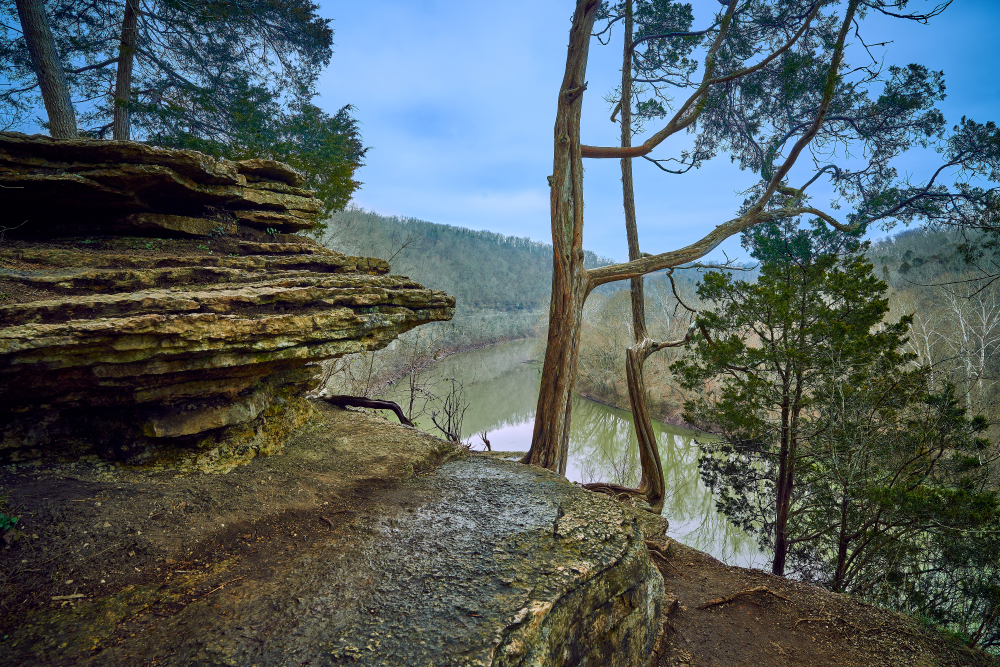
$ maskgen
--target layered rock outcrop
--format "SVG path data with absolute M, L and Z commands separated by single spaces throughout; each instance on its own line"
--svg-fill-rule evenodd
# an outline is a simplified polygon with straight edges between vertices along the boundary
M 91 452 L 135 462 L 175 458 L 200 465 L 224 460 L 234 462 L 277 447 L 284 433 L 303 419 L 309 408 L 297 398 L 315 384 L 316 362 L 354 352 L 379 349 L 411 327 L 453 316 L 454 298 L 389 273 L 389 265 L 380 259 L 345 256 L 303 237 L 277 232 L 312 227 L 322 204 L 301 188 L 302 176 L 281 163 L 259 160 L 226 163 L 192 151 L 164 150 L 130 142 L 67 141 L 0 133 L 0 181 L 7 235 L 0 245 L 0 460 Z
M 291 232 L 313 228 L 322 204 L 309 190 L 300 189 L 306 179 L 288 165 L 271 160 L 254 159 L 235 162 L 215 159 L 195 151 L 163 149 L 129 141 L 59 140 L 44 136 L 0 132 L 0 186 L 5 187 L 3 225 L 34 236 L 74 233 L 152 233 L 173 236 L 206 236 L 212 233 L 233 233 L 238 225 L 279 232 Z

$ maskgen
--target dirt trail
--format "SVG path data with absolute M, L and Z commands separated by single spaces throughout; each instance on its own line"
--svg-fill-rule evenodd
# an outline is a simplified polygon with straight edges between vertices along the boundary
M 333 532 L 351 527 L 359 513 L 376 513 L 381 504 L 407 505 L 408 488 L 399 482 L 426 473 L 455 451 L 450 445 L 427 434 L 370 415 L 317 403 L 315 417 L 294 435 L 280 455 L 256 459 L 225 474 L 178 473 L 168 469 L 126 469 L 93 458 L 69 463 L 36 463 L 0 467 L 0 491 L 19 518 L 20 537 L 0 552 L 0 636 L 9 635 L 0 646 L 0 665 L 43 664 L 45 651 L 56 650 L 64 664 L 96 654 L 138 633 L 155 620 L 171 616 L 214 591 L 270 585 L 272 574 L 296 555 L 321 543 Z
M 948 641 L 943 636 L 920 626 L 912 619 L 813 586 L 781 578 L 762 571 L 727 566 L 710 556 L 673 541 L 667 549 L 667 559 L 653 555 L 666 585 L 665 617 L 653 665 L 660 667 L 690 666 L 695 667 L 898 667 L 996 665 L 1000 663 L 984 653 L 971 651 Z M 710 604 L 725 598 L 734 598 L 728 603 Z

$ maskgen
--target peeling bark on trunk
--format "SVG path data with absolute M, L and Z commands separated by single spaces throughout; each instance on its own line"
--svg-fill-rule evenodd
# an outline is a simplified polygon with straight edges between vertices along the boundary
M 631 409 L 637 437 L 642 475 L 638 488 L 631 489 L 617 485 L 598 483 L 583 485 L 592 490 L 641 497 L 649 511 L 658 514 L 663 510 L 665 483 L 657 442 L 648 410 L 643 372 L 644 361 L 658 348 L 648 337 L 644 305 L 644 277 L 631 278 L 631 304 L 633 328 L 633 344 L 626 351 L 626 377 Z M 623 147 L 630 147 L 632 138 L 631 113 L 632 80 L 631 73 L 633 21 L 631 0 L 626 5 L 624 26 L 622 81 L 620 109 L 621 115 L 621 142 Z M 623 201 L 630 262 L 641 258 L 635 209 L 633 177 L 631 158 L 621 158 Z
M 75 113 L 70 96 L 64 72 L 60 63 L 44 8 L 43 0 L 16 0 L 17 11 L 32 63 L 35 70 L 49 121 L 51 137 L 59 139 L 74 138 L 78 136 Z
M 553 236 L 553 280 L 547 343 L 531 447 L 521 462 L 544 467 L 565 475 L 569 436 L 570 413 L 576 377 L 583 306 L 590 288 L 582 247 L 583 219 L 583 172 L 580 136 L 580 121 L 590 38 L 599 2 L 595 0 L 578 0 L 571 29 L 566 68 L 558 99 L 554 138 L 554 164 L 550 184 L 551 221 Z
M 136 43 L 138 11 L 138 0 L 126 0 L 123 18 L 116 78 L 113 118 L 113 140 L 130 140 L 130 116 L 128 104 L 131 98 L 132 76 Z
M 648 337 L 644 304 L 644 277 L 640 276 L 631 279 L 631 297 L 634 343 L 626 352 L 626 377 L 632 414 L 637 436 L 642 474 L 638 490 L 652 511 L 658 514 L 663 508 L 665 486 L 658 446 L 647 407 L 643 372 L 644 362 L 656 350 Z M 621 120 L 622 126 L 621 138 L 623 147 L 630 147 L 632 138 L 631 113 L 632 79 L 631 74 L 633 23 L 631 0 L 626 5 L 623 48 Z M 641 258 L 637 228 L 632 167 L 632 158 L 625 157 L 621 159 L 624 210 L 630 262 Z

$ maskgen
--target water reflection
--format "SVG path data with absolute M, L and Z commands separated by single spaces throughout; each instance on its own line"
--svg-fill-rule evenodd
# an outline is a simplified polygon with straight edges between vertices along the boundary
M 486 431 L 494 450 L 525 451 L 530 446 L 541 368 L 531 360 L 537 353 L 532 342 L 527 340 L 444 358 L 432 371 L 430 379 L 456 377 L 466 384 L 465 397 L 470 403 L 463 425 L 463 437 L 478 442 L 477 433 Z M 701 482 L 697 467 L 698 447 L 694 440 L 695 432 L 654 421 L 653 425 L 660 448 L 667 489 L 664 513 L 671 523 L 669 534 L 732 565 L 762 567 L 767 560 L 757 550 L 752 539 L 715 512 L 711 495 Z M 567 477 L 576 482 L 606 481 L 630 485 L 637 485 L 639 476 L 638 444 L 628 412 L 575 396 L 573 405 Z M 402 404 L 409 398 L 402 383 L 389 396 Z M 416 419 L 419 426 L 430 431 L 435 430 L 428 416 Z

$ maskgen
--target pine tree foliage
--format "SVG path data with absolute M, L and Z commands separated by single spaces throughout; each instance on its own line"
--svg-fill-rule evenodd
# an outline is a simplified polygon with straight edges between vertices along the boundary
M 185 132 L 222 141 L 234 133 L 226 111 L 228 102 L 250 98 L 261 100 L 299 99 L 312 93 L 316 78 L 331 58 L 332 34 L 328 21 L 317 16 L 318 5 L 306 0 L 143 0 L 139 5 L 133 92 L 133 121 L 147 133 L 173 135 Z M 125 0 L 48 0 L 44 6 L 83 127 L 91 135 L 102 138 L 109 133 L 114 100 L 111 93 L 117 68 Z M 19 26 L 13 0 L 1 0 L 0 9 L 4 33 L 0 33 L 0 74 L 12 84 L 0 91 L 0 103 L 23 116 L 38 107 L 37 82 Z
M 888 322 L 888 285 L 876 277 L 859 244 L 821 229 L 801 230 L 789 224 L 759 227 L 745 239 L 762 263 L 760 276 L 754 284 L 722 274 L 707 274 L 698 295 L 711 306 L 698 317 L 705 335 L 690 346 L 692 355 L 673 366 L 688 388 L 714 383 L 714 394 L 687 403 L 686 418 L 719 435 L 719 440 L 703 442 L 699 463 L 703 479 L 716 495 L 718 508 L 729 520 L 757 537 L 762 547 L 774 553 L 773 572 L 792 573 L 820 584 L 932 618 L 964 634 L 970 642 L 990 646 L 1000 630 L 1000 554 L 982 550 L 982 540 L 1000 525 L 996 446 L 985 437 L 989 424 L 984 417 L 970 418 L 954 385 L 933 374 L 908 348 L 909 314 Z
M 130 98 L 126 101 L 133 139 L 168 147 L 191 148 L 225 158 L 267 157 L 290 163 L 307 176 L 307 187 L 317 190 L 327 214 L 343 208 L 360 184 L 354 177 L 366 153 L 350 104 L 331 116 L 314 104 L 316 77 L 331 61 L 333 32 L 329 20 L 318 17 L 319 5 L 306 0 L 140 0 L 137 4 L 136 46 L 130 55 L 121 47 L 125 0 L 47 0 L 45 8 L 74 103 L 82 136 L 110 139 L 116 102 L 114 91 L 120 59 L 129 55 L 134 59 Z M 21 128 L 40 107 L 38 83 L 12 0 L 0 0 L 0 76 L 11 85 L 0 87 L 0 117 L 4 129 Z

